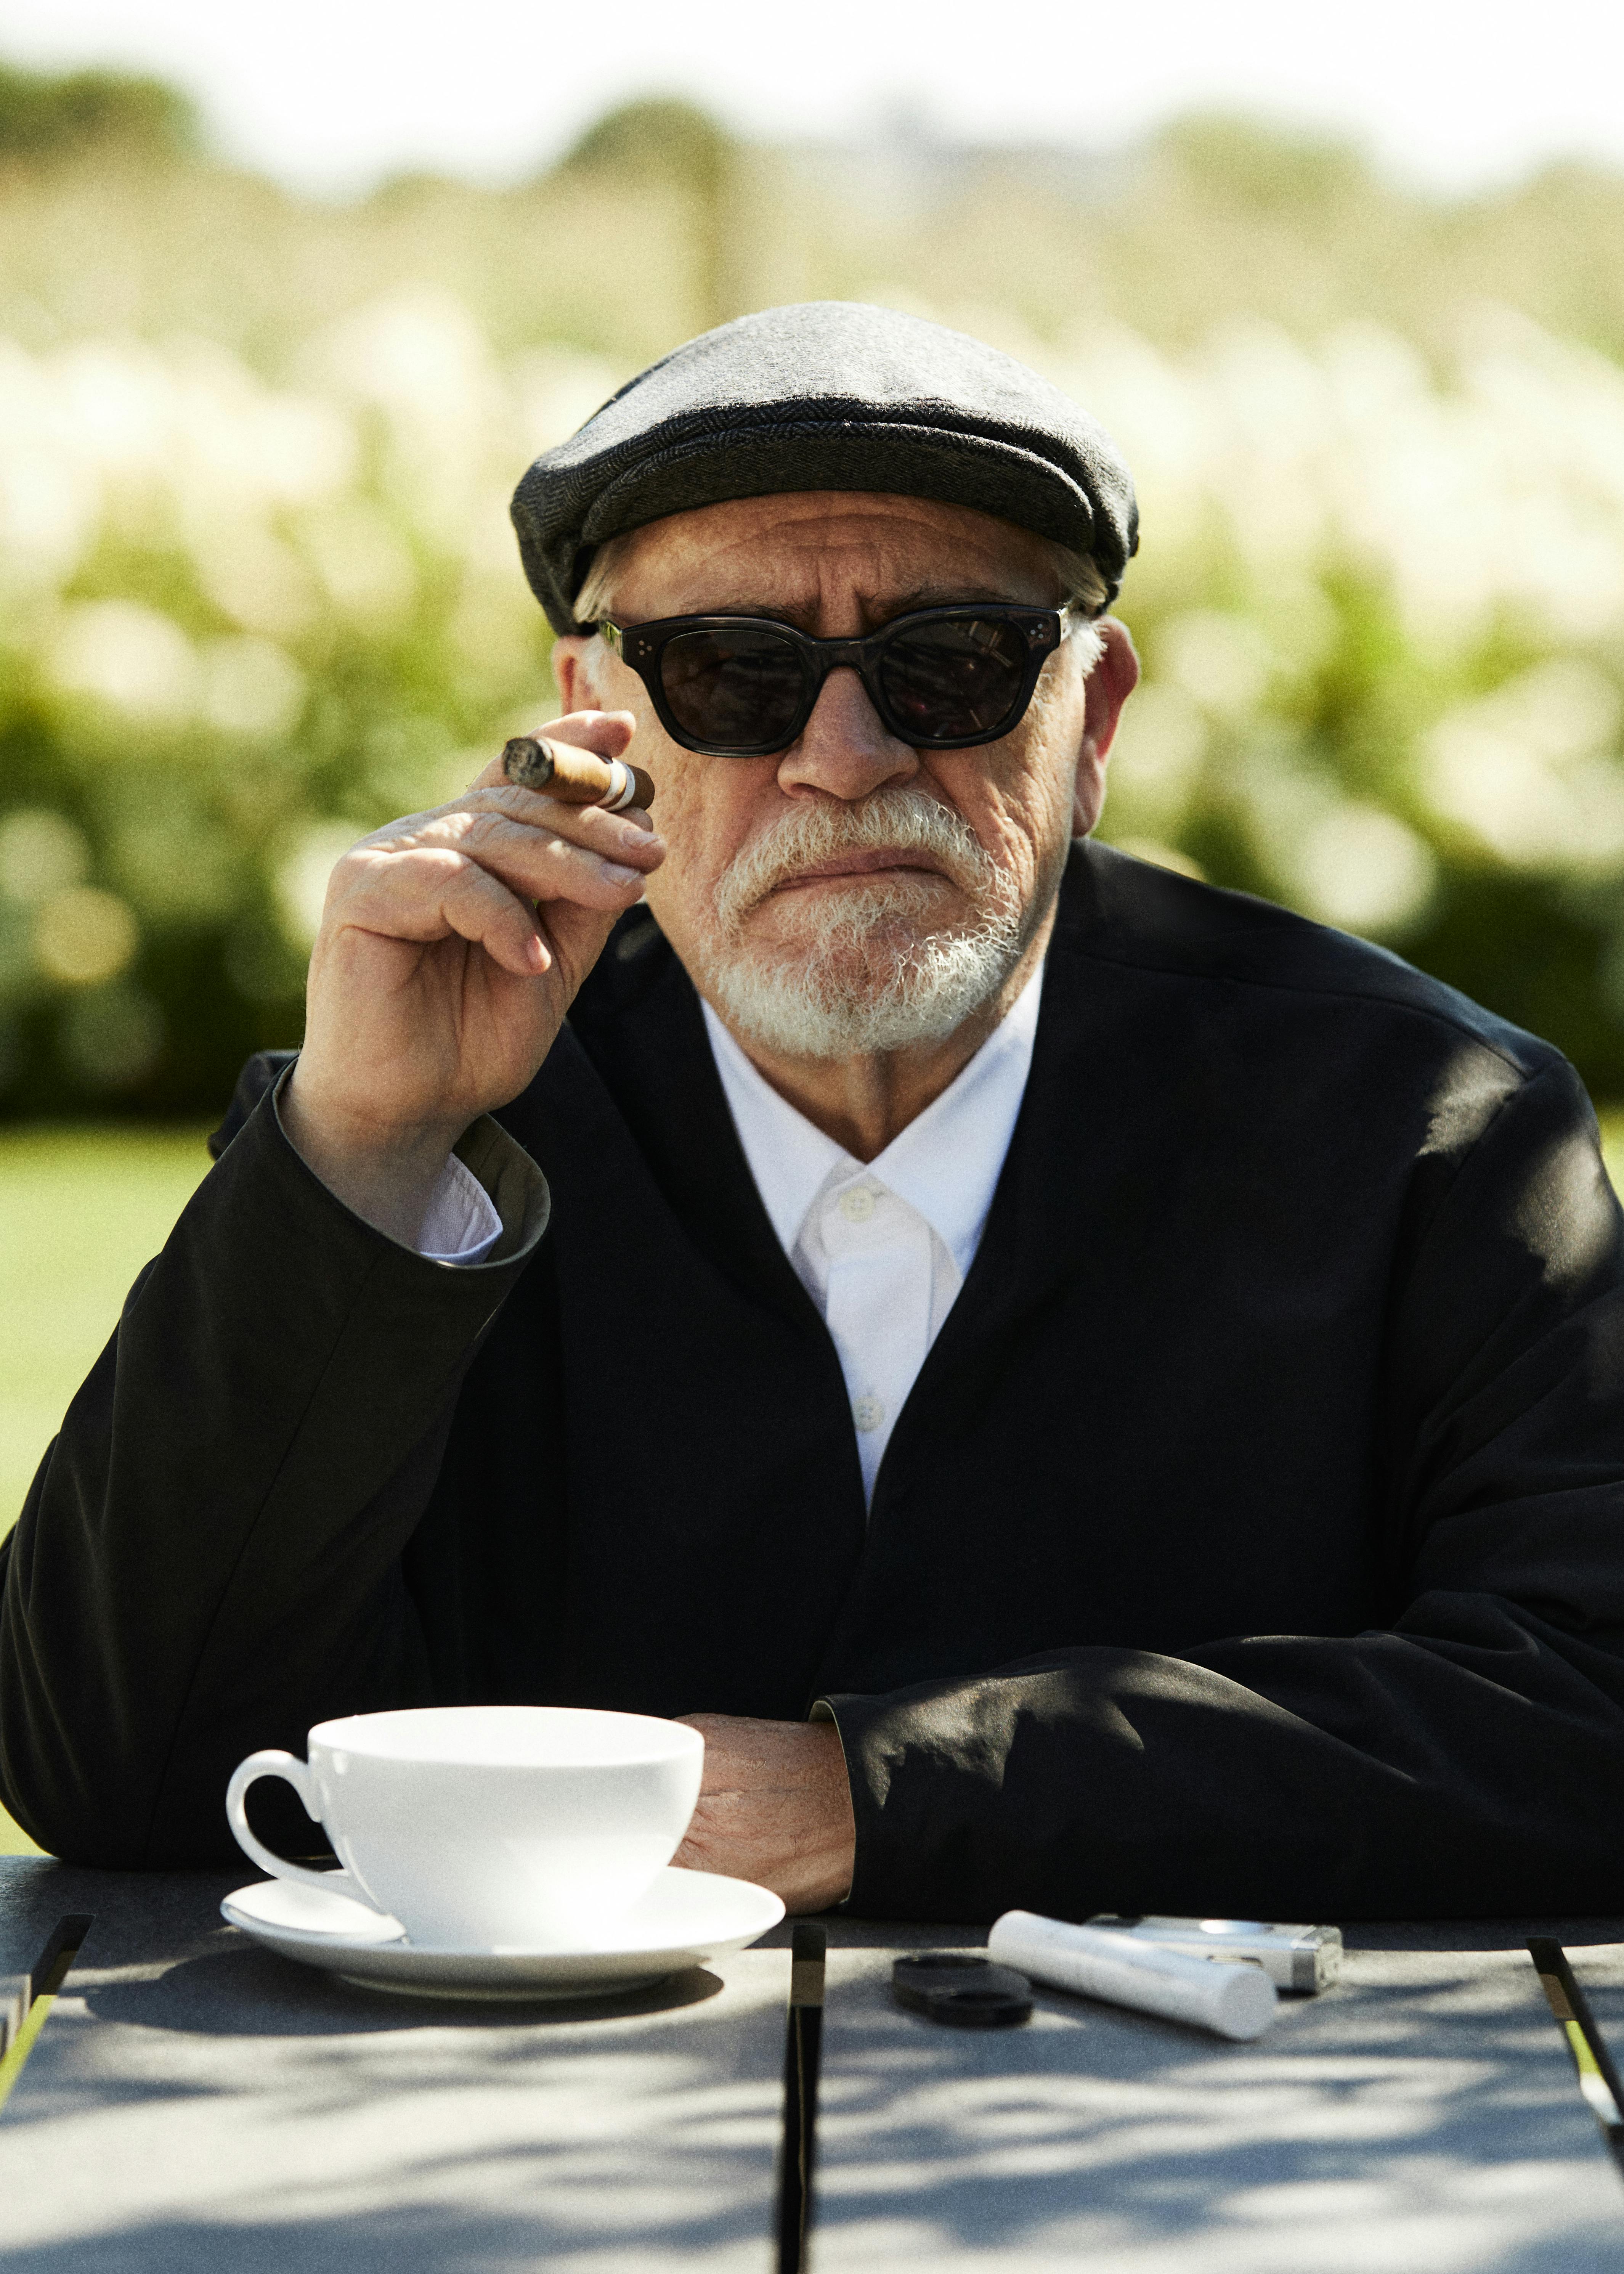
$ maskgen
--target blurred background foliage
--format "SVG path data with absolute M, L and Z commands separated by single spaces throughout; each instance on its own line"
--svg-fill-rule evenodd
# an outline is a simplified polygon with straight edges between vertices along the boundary
M 184 101 L 151 82 L 0 71 L 0 1115 L 199 1115 L 218 1108 L 249 1050 L 298 1038 L 303 967 L 331 859 L 366 828 L 455 792 L 507 734 L 549 711 L 548 633 L 521 578 L 505 508 L 516 474 L 648 359 L 746 309 L 813 296 L 875 299 L 928 312 L 1019 353 L 1085 400 L 1119 437 L 1140 480 L 1145 537 L 1121 604 L 1148 666 L 1119 743 L 1105 836 L 1367 934 L 1563 1046 L 1605 1103 L 1624 1095 L 1624 177 L 1571 165 L 1469 203 L 1431 200 L 1375 174 L 1355 148 L 1195 118 L 1127 150 L 968 149 L 939 142 L 906 117 L 852 147 L 741 145 L 684 102 L 649 100 L 606 117 L 557 166 L 504 192 L 412 177 L 350 205 L 319 204 L 217 163 Z

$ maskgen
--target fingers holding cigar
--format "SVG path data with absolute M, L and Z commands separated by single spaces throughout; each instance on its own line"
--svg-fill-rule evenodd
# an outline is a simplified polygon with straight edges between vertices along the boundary
M 461 796 L 391 823 L 351 847 L 335 866 L 311 964 L 304 1046 L 288 1096 L 293 1142 L 329 1187 L 370 1221 L 403 1239 L 415 1239 L 428 1193 L 455 1137 L 477 1113 L 515 1096 L 536 1072 L 618 918 L 637 901 L 666 849 L 643 806 L 622 802 L 646 787 L 621 760 L 635 726 L 631 714 L 585 712 L 548 722 L 544 734 L 522 738 L 509 766 L 495 757 Z
M 496 963 L 518 975 L 551 969 L 556 948 L 581 938 L 566 960 L 590 962 L 600 944 L 597 930 L 635 904 L 666 852 L 646 812 L 635 806 L 614 811 L 555 794 L 556 780 L 539 791 L 511 779 L 500 757 L 488 764 L 470 788 L 444 806 L 392 823 L 351 849 L 336 869 L 329 888 L 328 914 L 335 925 L 348 924 L 381 938 L 426 941 L 455 935 L 483 945 Z M 627 714 L 579 713 L 551 723 L 546 737 L 555 775 L 566 774 L 574 787 L 626 788 L 618 753 L 629 743 L 634 722 Z
M 634 722 L 629 713 L 577 712 L 551 723 L 545 734 L 515 737 L 489 763 L 466 794 L 432 817 L 435 827 L 458 832 L 461 847 L 528 896 L 581 898 L 599 905 L 596 888 L 607 887 L 626 906 L 625 892 L 661 863 L 665 849 L 645 810 L 655 792 L 648 775 L 620 757 L 630 741 Z
M 600 757 L 590 752 L 538 736 L 521 735 L 508 740 L 500 757 L 507 779 L 575 806 L 598 806 L 614 813 L 634 807 L 647 810 L 654 802 L 654 784 L 646 772 L 622 759 Z
M 655 794 L 655 786 L 644 770 L 632 766 L 625 757 L 635 727 L 631 712 L 581 711 L 553 720 L 535 733 L 513 736 L 483 770 L 470 788 L 506 790 L 509 785 L 578 810 L 594 808 L 629 812 L 646 809 Z

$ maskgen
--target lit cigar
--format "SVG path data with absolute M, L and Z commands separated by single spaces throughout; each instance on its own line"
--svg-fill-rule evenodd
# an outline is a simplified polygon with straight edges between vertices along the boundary
M 635 806 L 647 809 L 654 799 L 654 785 L 644 771 L 619 760 L 606 760 L 573 746 L 523 735 L 508 740 L 502 752 L 503 771 L 508 780 L 573 805 L 598 805 L 614 812 Z

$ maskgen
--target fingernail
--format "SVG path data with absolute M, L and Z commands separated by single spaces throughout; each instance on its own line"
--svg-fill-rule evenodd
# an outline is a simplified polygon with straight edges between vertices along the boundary
M 605 862 L 604 866 L 604 874 L 608 880 L 616 885 L 621 885 L 635 881 L 642 882 L 642 870 L 619 862 Z

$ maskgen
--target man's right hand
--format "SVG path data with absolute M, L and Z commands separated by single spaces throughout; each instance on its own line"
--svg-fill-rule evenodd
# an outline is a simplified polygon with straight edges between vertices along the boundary
M 617 918 L 640 898 L 644 877 L 661 863 L 665 848 L 645 815 L 569 806 L 507 782 L 498 758 L 463 795 L 436 809 L 395 822 L 359 842 L 335 867 L 309 969 L 305 1040 L 281 1108 L 288 1135 L 314 1171 L 353 1210 L 405 1244 L 415 1244 L 432 1192 L 455 1142 L 478 1115 L 515 1097 L 536 1073 Z M 545 735 L 610 758 L 623 755 L 634 730 L 630 713 L 577 712 L 544 727 Z

